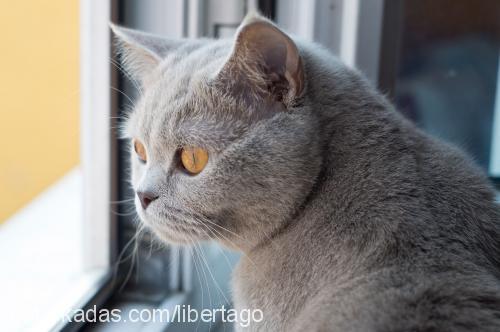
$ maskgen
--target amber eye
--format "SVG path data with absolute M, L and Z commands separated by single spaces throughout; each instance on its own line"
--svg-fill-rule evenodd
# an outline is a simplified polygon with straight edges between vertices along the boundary
M 208 152 L 201 148 L 183 148 L 181 151 L 181 161 L 184 168 L 191 174 L 195 175 L 201 172 L 205 167 L 208 162 Z
M 147 161 L 147 157 L 146 150 L 144 146 L 140 141 L 136 139 L 133 144 L 134 144 L 134 149 L 137 154 L 139 158 L 142 162 L 146 162 Z

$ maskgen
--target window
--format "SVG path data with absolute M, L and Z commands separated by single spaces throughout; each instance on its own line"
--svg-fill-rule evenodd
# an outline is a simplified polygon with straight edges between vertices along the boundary
M 0 19 L 2 27 L 0 35 L 4 44 L 0 63 L 3 79 L 0 84 L 2 120 L 0 124 L 2 151 L 0 158 L 0 260 L 2 267 L 0 290 L 0 318 L 2 330 L 13 331 L 22 329 L 49 330 L 61 325 L 64 314 L 87 300 L 104 284 L 109 273 L 110 231 L 108 172 L 105 165 L 109 163 L 109 135 L 108 124 L 109 114 L 103 113 L 103 121 L 99 120 L 88 105 L 79 106 L 89 92 L 85 75 L 80 75 L 80 10 L 78 2 L 57 0 L 49 2 L 30 1 L 16 2 L 0 1 L 2 8 Z M 89 194 L 89 190 L 97 180 L 105 180 Z M 90 137 L 102 138 L 98 145 L 90 141 Z M 102 203 L 97 204 L 97 199 L 102 199 Z M 103 80 L 106 89 L 109 84 Z
M 393 75 L 381 77 L 382 88 L 390 91 L 399 110 L 425 130 L 433 135 L 454 143 L 462 148 L 475 158 L 476 162 L 492 175 L 499 175 L 500 142 L 492 134 L 498 131 L 500 112 L 499 80 L 500 34 L 500 3 L 494 0 L 477 2 L 462 0 L 418 1 L 410 0 L 400 4 L 394 1 L 386 1 L 386 13 L 393 21 L 384 20 L 386 28 L 381 42 L 392 45 L 384 49 L 382 58 L 381 69 Z M 388 63 L 387 59 L 393 59 L 392 63 Z
M 2 110 L 6 111 L 2 125 L 2 141 L 8 142 L 1 160 L 2 199 L 9 203 L 1 207 L 0 243 L 2 267 L 7 273 L 2 273 L 1 328 L 8 330 L 30 329 L 38 331 L 81 328 L 83 323 L 66 319 L 73 318 L 76 309 L 86 309 L 101 305 L 127 307 L 159 307 L 186 302 L 203 309 L 224 304 L 230 306 L 228 276 L 238 256 L 210 243 L 198 251 L 172 247 L 159 250 L 151 249 L 151 237 L 148 233 L 136 238 L 137 224 L 126 200 L 131 198 L 127 180 L 127 155 L 124 142 L 117 139 L 120 112 L 135 99 L 135 92 L 112 57 L 112 46 L 108 23 L 112 21 L 167 36 L 219 36 L 231 34 L 247 10 L 258 5 L 252 1 L 233 1 L 225 14 L 217 10 L 224 4 L 214 2 L 214 7 L 208 11 L 200 1 L 172 1 L 167 7 L 163 1 L 152 1 L 146 5 L 137 1 L 108 1 L 92 0 L 75 3 L 56 1 L 43 5 L 31 1 L 9 6 L 9 11 L 3 11 L 3 40 L 10 42 L 10 48 L 2 55 L 3 73 L 9 77 L 2 86 Z
M 317 0 L 309 2 L 278 0 L 278 22 L 292 32 L 325 45 L 349 65 L 358 68 L 383 92 L 394 102 L 398 110 L 426 131 L 464 149 L 495 179 L 500 175 L 500 138 L 498 134 L 500 112 L 499 55 L 500 45 L 500 2 L 493 0 L 477 2 L 465 0 L 352 0 Z

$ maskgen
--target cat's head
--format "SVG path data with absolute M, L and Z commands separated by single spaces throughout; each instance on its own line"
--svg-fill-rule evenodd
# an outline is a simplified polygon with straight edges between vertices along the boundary
M 114 27 L 123 63 L 127 71 L 140 86 L 142 93 L 126 124 L 125 135 L 130 139 L 132 178 L 136 209 L 142 221 L 164 240 L 178 243 L 214 239 L 232 247 L 243 249 L 252 247 L 268 239 L 291 219 L 311 191 L 321 164 L 316 120 L 307 105 L 306 71 L 296 44 L 284 33 L 264 18 L 254 15 L 245 19 L 233 40 L 169 40 L 131 30 Z

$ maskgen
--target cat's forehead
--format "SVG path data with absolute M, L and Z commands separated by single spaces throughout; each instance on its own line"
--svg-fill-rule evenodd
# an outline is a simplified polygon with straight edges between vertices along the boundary
M 214 77 L 223 65 L 230 51 L 230 45 L 227 41 L 201 40 L 189 41 L 185 46 L 179 47 L 176 51 L 169 54 L 164 58 L 152 78 L 153 82 L 148 89 L 145 99 L 164 102 L 182 101 L 188 98 L 199 98 L 203 96 L 204 91 L 207 87 L 207 83 Z
M 188 146 L 197 146 L 220 151 L 236 139 L 242 136 L 250 124 L 237 116 L 231 116 L 235 109 L 234 105 L 210 101 L 210 98 L 192 98 L 186 97 L 177 99 L 165 106 L 160 103 L 153 108 L 144 107 L 142 112 L 138 112 L 131 118 L 133 129 L 132 137 L 141 139 L 151 148 L 157 149 L 160 153 L 165 150 Z
M 211 83 L 225 61 L 230 51 L 230 44 L 222 42 L 213 42 L 186 49 L 178 54 L 174 54 L 165 58 L 158 71 L 155 80 L 144 93 L 136 107 L 129 121 L 129 135 L 148 141 L 166 141 L 178 144 L 194 144 L 198 141 L 214 145 L 240 135 L 247 123 L 237 115 L 238 109 L 237 103 L 228 96 L 222 94 Z

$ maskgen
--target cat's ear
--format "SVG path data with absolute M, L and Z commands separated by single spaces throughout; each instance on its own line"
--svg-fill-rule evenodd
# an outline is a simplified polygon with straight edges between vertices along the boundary
M 177 47 L 183 41 L 170 40 L 147 33 L 110 24 L 110 27 L 115 35 L 117 51 L 121 58 L 122 64 L 127 72 L 134 79 L 144 84 L 151 72 L 158 66 L 162 59 L 168 52 Z
M 232 53 L 219 74 L 220 79 L 226 81 L 238 90 L 244 89 L 262 93 L 266 96 L 287 104 L 302 94 L 304 89 L 304 70 L 301 58 L 296 45 L 292 39 L 268 20 L 256 14 L 250 14 L 244 20 L 238 29 Z

